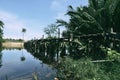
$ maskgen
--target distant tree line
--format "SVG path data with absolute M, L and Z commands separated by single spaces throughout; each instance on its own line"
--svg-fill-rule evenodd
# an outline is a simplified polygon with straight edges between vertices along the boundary
M 23 42 L 23 39 L 16 39 L 6 38 L 8 39 L 3 39 L 4 42 Z

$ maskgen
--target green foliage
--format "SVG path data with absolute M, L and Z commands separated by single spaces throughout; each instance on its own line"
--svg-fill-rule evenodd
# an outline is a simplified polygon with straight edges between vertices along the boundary
M 4 42 L 23 42 L 23 40 L 21 39 L 13 39 L 9 38 L 11 39 L 6 38 L 8 39 L 3 39 Z
M 63 58 L 57 67 L 58 71 L 57 72 L 57 77 L 61 80 L 119 80 L 120 78 L 119 79 L 120 68 L 119 70 L 120 65 L 119 65 L 120 63 L 118 62 L 108 62 L 98 63 L 100 62 L 96 63 L 91 63 L 93 62 L 89 59 L 86 59 L 74 60 L 70 58 L 64 58 L 64 60 Z
M 57 35 L 57 31 L 58 27 L 54 24 L 50 24 L 52 25 L 48 25 L 48 27 L 44 28 L 44 30 L 45 34 L 49 37 L 48 38 L 56 37 Z
M 57 68 L 58 68 L 57 75 L 58 73 L 58 78 L 61 80 L 97 80 L 99 75 L 98 73 L 99 67 L 94 65 L 89 59 L 85 60 L 87 59 L 74 60 L 69 58 L 65 58 L 65 59 L 61 61 L 61 62 Z
M 0 23 L 0 27 L 3 27 L 4 24 L 1 20 Z
M 68 7 L 68 10 L 66 14 L 70 17 L 69 21 L 59 20 L 57 20 L 58 26 L 65 26 L 67 31 L 65 32 L 70 32 L 80 34 L 92 34 L 106 32 L 111 32 L 111 28 L 113 28 L 113 31 L 118 32 L 119 32 L 120 28 L 119 30 L 120 23 L 119 21 L 120 5 L 120 1 L 118 0 L 89 0 L 89 4 L 88 6 L 78 7 L 75 9 L 71 6 Z
M 24 34 L 26 31 L 26 29 L 24 28 L 22 28 L 23 38 L 23 42 L 24 40 Z
M 120 76 L 119 78 L 120 74 L 120 68 L 119 70 L 120 66 L 120 62 L 106 62 L 102 63 L 98 63 L 100 70 L 102 70 L 104 73 L 104 78 L 105 76 L 109 78 L 110 79 L 102 79 L 105 80 L 120 80 Z
M 25 27 L 24 29 L 23 27 L 22 32 L 25 33 L 26 31 Z
M 3 26 L 4 24 L 1 20 L 0 22 L 0 48 L 2 45 L 3 38 L 2 40 L 3 32 Z
M 116 52 L 118 51 L 112 50 L 109 48 L 108 47 L 107 52 L 108 57 L 107 58 L 111 60 L 115 60 L 120 61 L 120 53 Z
M 114 27 L 113 27 L 115 32 L 120 32 L 120 21 L 119 18 L 120 18 L 120 0 L 116 0 L 116 3 L 114 4 L 116 6 L 112 15 L 113 15 L 113 22 L 114 22 Z M 115 4 L 116 4 L 116 5 Z
M 84 6 L 75 8 L 75 9 L 71 6 L 69 6 L 67 11 L 66 14 L 67 15 L 70 17 L 69 21 L 59 20 L 57 20 L 58 27 L 59 26 L 65 26 L 66 30 L 66 31 L 63 32 L 63 36 L 67 38 L 70 38 L 70 34 L 73 34 L 73 38 L 76 38 L 74 37 L 86 34 L 88 35 L 91 34 L 106 33 L 110 33 L 112 32 L 112 28 L 116 33 L 118 33 L 120 29 L 119 30 L 120 22 L 119 18 L 120 8 L 120 0 L 88 0 L 89 2 L 88 6 Z M 105 35 L 101 36 L 93 37 L 92 36 L 88 38 L 82 40 L 82 37 L 79 42 L 84 44 L 84 46 L 79 46 L 79 44 L 74 43 L 70 42 L 72 43 L 68 45 L 70 47 L 68 48 L 71 55 L 72 52 L 72 55 L 79 54 L 81 56 L 86 55 L 84 56 L 91 57 L 93 59 L 106 59 L 107 55 L 108 55 L 106 50 L 106 52 L 100 47 L 101 45 L 107 47 L 109 47 L 109 45 L 107 46 L 104 45 L 105 42 L 106 44 L 108 39 Z M 81 48 L 83 47 L 85 48 L 81 50 L 78 48 Z M 73 40 L 74 42 L 74 39 Z M 105 41 L 106 39 L 106 42 Z M 113 56 L 112 57 L 113 59 Z

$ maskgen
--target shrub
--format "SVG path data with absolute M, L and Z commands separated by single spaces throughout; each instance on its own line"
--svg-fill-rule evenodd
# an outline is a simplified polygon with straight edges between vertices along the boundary
M 70 58 L 65 58 L 63 59 L 62 59 L 60 63 L 57 67 L 58 69 L 57 73 L 57 77 L 61 80 L 109 80 L 109 77 L 105 76 L 102 70 L 100 70 L 98 65 L 96 63 L 96 65 L 89 60 L 91 59 L 86 59 L 74 60 Z

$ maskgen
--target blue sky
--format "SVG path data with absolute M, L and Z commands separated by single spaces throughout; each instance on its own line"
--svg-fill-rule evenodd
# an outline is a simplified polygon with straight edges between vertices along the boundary
M 0 20 L 2 20 L 3 21 L 5 25 L 4 26 L 4 38 L 12 38 L 17 39 L 22 38 L 22 31 L 21 33 L 22 28 L 26 28 L 25 39 L 28 40 L 33 39 L 35 37 L 39 39 L 40 38 L 44 35 L 44 28 L 48 25 L 56 22 L 56 19 L 62 19 L 67 20 L 67 16 L 63 15 L 66 13 L 68 5 L 72 5 L 74 8 L 80 6 L 86 5 L 88 4 L 88 0 L 0 0 Z

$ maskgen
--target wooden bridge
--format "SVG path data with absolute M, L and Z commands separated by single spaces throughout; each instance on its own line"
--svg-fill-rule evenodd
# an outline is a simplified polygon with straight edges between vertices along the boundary
M 43 42 L 54 41 L 67 42 L 73 41 L 73 39 L 101 39 L 106 38 L 117 41 L 120 41 L 120 33 L 118 38 L 117 36 L 116 38 L 116 34 L 108 33 L 96 33 L 98 34 L 94 34 L 82 35 L 74 35 L 73 37 L 73 35 L 69 37 L 63 38 L 52 38 L 42 39 L 30 40 L 33 41 Z
M 30 52 L 34 54 L 37 53 L 45 53 L 43 54 L 45 57 L 45 54 L 50 56 L 54 54 L 54 57 L 56 53 L 58 57 L 59 56 L 62 56 L 69 55 L 73 57 L 85 57 L 86 55 L 89 56 L 93 56 L 93 54 L 96 58 L 100 58 L 101 59 L 100 57 L 102 53 L 100 50 L 100 54 L 99 51 L 100 49 L 101 51 L 101 47 L 100 46 L 102 45 L 106 47 L 111 47 L 111 43 L 113 44 L 112 47 L 116 49 L 118 48 L 120 53 L 120 37 L 117 37 L 116 34 L 104 33 L 106 34 L 102 33 L 99 33 L 97 34 L 80 35 L 71 35 L 70 37 L 66 38 L 57 38 L 45 39 L 31 40 L 27 42 L 26 41 L 24 45 L 26 49 Z M 106 55 L 104 53 L 102 57 Z M 84 53 L 87 51 L 87 52 L 85 55 Z M 97 52 L 97 54 L 94 53 Z

